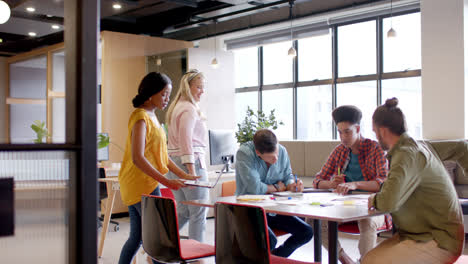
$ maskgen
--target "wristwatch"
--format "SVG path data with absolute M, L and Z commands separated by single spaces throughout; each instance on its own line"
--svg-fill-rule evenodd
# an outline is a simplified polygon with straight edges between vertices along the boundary
M 279 191 L 279 187 L 277 183 L 274 183 L 273 185 L 277 191 Z

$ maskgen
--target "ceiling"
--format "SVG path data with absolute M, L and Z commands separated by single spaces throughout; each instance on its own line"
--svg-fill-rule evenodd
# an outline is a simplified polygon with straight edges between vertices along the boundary
M 230 32 L 257 27 L 284 21 L 289 19 L 289 0 L 274 1 L 270 0 L 101 0 L 100 12 L 101 17 L 100 30 L 105 30 L 170 38 L 184 40 L 195 40 Z M 40 47 L 55 44 L 63 41 L 63 26 L 64 0 L 3 0 L 8 3 L 12 11 L 10 19 L 4 24 L 0 24 L 0 56 L 11 56 Z M 378 2 L 382 0 L 295 0 L 293 8 L 293 18 L 299 18 L 325 12 Z M 121 4 L 121 9 L 115 9 L 111 6 L 116 3 Z M 32 12 L 26 11 L 28 7 L 32 7 L 36 10 Z M 36 36 L 28 36 L 29 32 L 35 32 Z

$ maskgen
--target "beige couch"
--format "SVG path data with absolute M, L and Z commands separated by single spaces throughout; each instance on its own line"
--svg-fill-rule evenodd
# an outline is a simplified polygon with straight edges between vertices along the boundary
M 338 144 L 340 144 L 340 141 L 282 141 L 279 143 L 287 149 L 291 163 L 293 173 L 297 174 L 303 180 L 305 187 L 311 187 L 313 179 L 316 173 L 319 172 L 329 155 Z M 446 161 L 444 163 L 453 181 L 459 197 L 462 198 L 468 198 L 468 177 L 465 175 L 464 170 L 453 161 Z

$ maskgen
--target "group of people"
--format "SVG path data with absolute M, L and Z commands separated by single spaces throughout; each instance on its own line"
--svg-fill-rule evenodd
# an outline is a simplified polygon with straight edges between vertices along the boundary
M 461 254 L 464 244 L 463 220 L 461 210 L 453 184 L 438 155 L 430 147 L 411 138 L 407 133 L 406 121 L 395 97 L 376 109 L 372 118 L 373 130 L 379 142 L 365 138 L 360 134 L 361 111 L 355 106 L 340 106 L 331 113 L 342 142 L 332 152 L 313 182 L 314 187 L 320 189 L 332 189 L 341 195 L 356 190 L 371 192 L 368 204 L 369 210 L 380 210 L 390 214 L 373 217 L 358 221 L 360 236 L 358 246 L 361 263 L 453 263 Z M 128 134 L 122 166 L 119 176 L 122 199 L 128 205 L 130 218 L 130 235 L 121 252 L 119 263 L 130 263 L 141 244 L 141 195 L 146 194 L 160 195 L 158 184 L 162 184 L 173 190 L 176 201 L 180 229 L 189 222 L 189 239 L 204 241 L 206 208 L 183 205 L 180 201 L 207 198 L 207 188 L 187 188 L 182 180 L 207 179 L 205 163 L 206 133 L 205 117 L 197 105 L 204 91 L 204 75 L 195 69 L 183 75 L 179 89 L 167 112 L 166 121 L 168 127 L 167 146 L 165 130 L 153 112 L 158 109 L 162 110 L 168 106 L 172 87 L 170 79 L 165 74 L 152 72 L 145 76 L 140 84 L 137 95 L 133 100 L 134 110 L 128 122 Z M 241 145 L 236 155 L 236 195 L 251 194 L 268 194 L 281 191 L 302 192 L 304 188 L 302 181 L 294 179 L 287 151 L 278 141 L 276 135 L 267 128 L 256 131 L 252 141 Z M 314 234 L 309 219 L 275 214 L 267 214 L 271 254 L 288 257 L 298 248 L 310 241 Z M 392 226 L 396 228 L 395 235 L 376 246 L 377 230 L 384 226 Z M 340 261 L 346 264 L 354 262 L 338 243 L 338 256 Z M 277 245 L 277 238 L 272 230 L 281 230 L 291 234 L 281 245 Z M 328 248 L 327 222 L 323 221 L 321 229 L 323 246 Z

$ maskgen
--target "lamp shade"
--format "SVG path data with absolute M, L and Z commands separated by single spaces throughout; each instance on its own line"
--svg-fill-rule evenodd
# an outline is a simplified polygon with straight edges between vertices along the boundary
M 298 54 L 297 53 L 294 47 L 291 47 L 288 51 L 288 56 L 293 57 L 294 57 Z
M 394 30 L 392 26 L 387 33 L 387 38 L 393 38 L 397 36 L 397 34 L 395 30 Z
M 10 8 L 6 2 L 0 0 L 0 24 L 4 24 L 5 23 L 9 20 L 11 12 Z
M 211 60 L 211 65 L 214 69 L 218 68 L 219 65 L 217 59 L 215 58 L 217 57 L 213 58 L 212 62 Z

